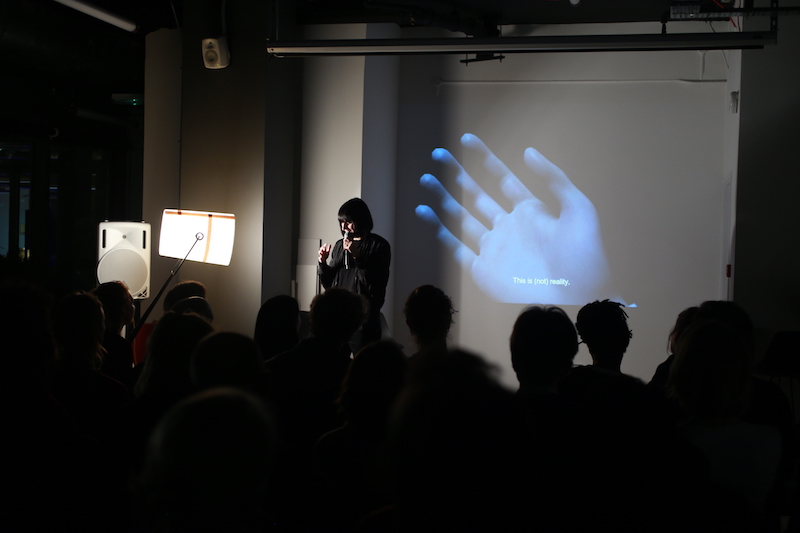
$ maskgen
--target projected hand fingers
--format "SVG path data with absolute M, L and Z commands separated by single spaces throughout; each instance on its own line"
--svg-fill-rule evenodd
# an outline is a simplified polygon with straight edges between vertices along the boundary
M 456 181 L 464 190 L 472 195 L 475 199 L 474 206 L 485 217 L 494 222 L 500 217 L 506 214 L 505 210 L 487 194 L 452 155 L 449 151 L 443 148 L 437 148 L 432 153 L 432 158 L 454 168 L 457 173 Z
M 547 180 L 552 191 L 561 204 L 561 217 L 565 219 L 588 216 L 595 216 L 594 206 L 588 199 L 572 182 L 561 169 L 546 158 L 536 149 L 530 147 L 525 150 L 524 159 L 526 164 L 534 174 Z
M 612 288 L 610 272 L 602 242 L 597 213 L 592 203 L 572 182 L 562 170 L 532 147 L 524 151 L 524 161 L 535 177 L 546 181 L 560 204 L 551 209 L 535 196 L 479 138 L 470 133 L 461 137 L 462 145 L 480 155 L 483 167 L 489 174 L 488 179 L 500 181 L 502 194 L 513 202 L 513 209 L 508 213 L 480 186 L 480 173 L 469 174 L 448 150 L 439 147 L 432 154 L 435 160 L 445 163 L 457 172 L 457 184 L 475 197 L 475 217 L 432 175 L 426 174 L 419 180 L 422 186 L 435 193 L 441 203 L 441 212 L 460 223 L 464 242 L 447 229 L 433 209 L 425 205 L 417 206 L 416 215 L 435 227 L 438 239 L 452 252 L 459 263 L 470 270 L 473 281 L 486 294 L 499 301 L 514 303 L 542 303 L 582 305 L 592 300 L 610 298 L 616 301 L 623 301 Z M 484 227 L 476 217 L 484 214 L 492 223 L 491 230 Z M 471 247 L 464 243 L 472 240 L 476 246 Z
M 419 218 L 432 225 L 437 228 L 437 236 L 453 253 L 456 260 L 466 268 L 471 268 L 477 256 L 470 248 L 465 245 L 447 229 L 432 209 L 426 205 L 419 205 L 415 211 Z
M 473 216 L 453 197 L 435 177 L 430 174 L 425 174 L 420 179 L 420 183 L 437 194 L 440 198 L 441 206 L 445 212 L 461 224 L 463 234 L 477 242 L 485 235 L 487 231 L 486 227 Z
M 471 133 L 467 133 L 462 136 L 461 141 L 462 145 L 466 147 L 477 151 L 482 154 L 485 168 L 500 181 L 501 189 L 506 197 L 510 199 L 515 205 L 523 201 L 530 200 L 539 201 L 528 189 L 489 148 L 485 145 L 481 139 Z

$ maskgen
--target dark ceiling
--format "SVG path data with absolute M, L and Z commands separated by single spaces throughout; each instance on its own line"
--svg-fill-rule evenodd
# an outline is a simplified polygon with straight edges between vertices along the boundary
M 401 26 L 435 26 L 475 36 L 491 35 L 501 25 L 528 25 L 647 21 L 659 21 L 669 14 L 671 0 L 584 0 L 573 6 L 569 0 L 448 0 L 434 1 L 412 0 L 378 1 L 344 0 L 331 1 L 317 0 L 305 0 L 297 3 L 298 20 L 300 24 L 342 22 L 394 22 Z
M 127 76 L 124 71 L 143 57 L 143 36 L 160 28 L 173 28 L 180 23 L 185 0 L 90 0 L 92 4 L 137 23 L 137 31 L 131 34 L 62 5 L 54 0 L 0 0 L 0 48 L 6 68 L 26 72 L 30 75 L 77 78 L 101 71 L 106 78 L 122 80 Z M 730 0 L 690 0 L 682 2 L 667 0 L 580 0 L 576 6 L 569 0 L 262 0 L 272 1 L 278 14 L 293 13 L 292 20 L 280 20 L 283 26 L 327 23 L 390 22 L 405 27 L 437 27 L 452 30 L 456 35 L 495 36 L 502 25 L 537 25 L 650 21 L 668 20 L 671 6 L 677 4 L 699 5 L 701 10 L 712 11 L 733 6 Z M 259 0 L 204 0 L 211 9 L 236 2 L 253 2 Z
M 732 8 L 734 0 L 459 0 L 262 0 L 277 5 L 278 13 L 294 13 L 292 23 L 299 25 L 314 24 L 388 22 L 405 27 L 420 26 L 434 26 L 470 35 L 479 36 L 496 32 L 498 26 L 659 21 L 668 21 L 672 5 L 695 5 L 707 12 Z M 91 3 L 136 22 L 144 33 L 163 27 L 174 27 L 176 14 L 179 19 L 184 0 L 92 0 Z M 232 3 L 238 0 L 210 0 L 212 6 Z M 746 0 L 746 6 L 751 6 L 755 0 Z
M 135 22 L 138 28 L 134 33 L 127 32 L 51 0 L 0 0 L 0 53 L 4 59 L 4 75 L 25 91 L 26 85 L 44 90 L 48 87 L 73 88 L 73 92 L 89 95 L 95 93 L 107 99 L 111 93 L 141 93 L 143 89 L 144 37 L 150 32 L 163 28 L 174 28 L 180 24 L 184 5 L 194 7 L 201 3 L 212 10 L 219 9 L 227 2 L 227 10 L 236 2 L 251 3 L 259 0 L 91 0 L 91 4 Z M 672 5 L 694 5 L 705 11 L 729 9 L 734 3 L 724 0 L 690 0 L 682 2 L 667 0 L 580 0 L 577 6 L 573 0 L 262 0 L 274 3 L 282 27 L 324 23 L 389 22 L 404 27 L 434 27 L 452 30 L 455 36 L 495 37 L 501 26 L 654 21 L 667 21 Z M 746 7 L 752 7 L 753 0 L 746 0 Z

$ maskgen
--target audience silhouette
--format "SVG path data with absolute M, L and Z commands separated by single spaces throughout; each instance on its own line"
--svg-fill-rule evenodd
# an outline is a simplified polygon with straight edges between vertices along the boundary
M 331 288 L 313 299 L 308 316 L 310 336 L 300 341 L 298 301 L 286 295 L 268 299 L 259 310 L 253 337 L 233 332 L 216 332 L 202 282 L 192 281 L 177 284 L 164 301 L 167 311 L 149 336 L 147 357 L 138 374 L 130 374 L 130 348 L 119 333 L 132 320 L 132 299 L 123 282 L 113 282 L 57 299 L 27 284 L 0 286 L 0 335 L 4 345 L 0 392 L 4 453 L 0 484 L 7 495 L 0 521 L 10 531 L 108 531 L 377 532 L 446 531 L 651 532 L 778 532 L 796 476 L 792 414 L 786 397 L 777 386 L 752 374 L 755 357 L 753 326 L 748 314 L 734 302 L 708 301 L 680 312 L 668 337 L 668 356 L 648 385 L 620 371 L 632 335 L 622 305 L 609 301 L 590 302 L 578 312 L 576 324 L 557 306 L 530 306 L 517 316 L 509 340 L 511 364 L 520 384 L 515 392 L 500 384 L 497 368 L 470 350 L 448 350 L 448 334 L 454 315 L 452 300 L 438 287 L 423 284 L 408 295 L 402 310 L 415 345 L 408 357 L 394 340 L 375 341 L 352 355 L 348 342 L 367 316 L 366 299 L 345 289 Z M 575 368 L 579 339 L 587 345 L 593 364 Z
M 670 367 L 674 358 L 675 348 L 680 337 L 685 330 L 690 326 L 699 310 L 699 307 L 693 306 L 683 310 L 678 316 L 675 323 L 668 336 L 668 349 L 670 354 L 666 360 L 658 366 L 648 385 L 655 388 L 660 392 L 666 394 L 668 376 Z
M 165 313 L 172 310 L 173 306 L 178 302 L 187 298 L 194 297 L 206 298 L 206 290 L 205 286 L 202 282 L 194 280 L 187 280 L 178 283 L 174 286 L 166 293 L 162 302 L 163 310 Z
M 94 485 L 101 482 L 93 456 L 93 443 L 79 431 L 69 413 L 51 392 L 50 378 L 56 355 L 50 317 L 52 297 L 36 286 L 27 283 L 10 281 L 0 288 L 0 337 L 3 347 L 2 371 L 0 375 L 0 412 L 2 428 L 2 472 L 0 476 L 0 487 L 4 496 L 0 512 L 0 522 L 5 530 L 28 532 L 51 531 L 64 532 L 78 529 L 96 531 L 100 529 L 96 520 L 96 505 L 103 506 L 102 492 L 108 489 L 97 490 Z
M 135 376 L 133 370 L 133 350 L 130 342 L 121 335 L 122 328 L 132 325 L 135 311 L 134 302 L 127 285 L 122 281 L 113 281 L 100 284 L 92 292 L 102 304 L 105 318 L 105 333 L 103 339 L 103 346 L 105 353 L 100 370 L 105 374 L 125 384 L 128 388 L 132 388 L 135 382 Z
M 200 296 L 189 296 L 189 297 L 179 300 L 172 306 L 171 311 L 177 314 L 184 314 L 193 313 L 205 319 L 210 323 L 213 323 L 214 315 L 211 306 L 205 298 Z
M 455 312 L 451 299 L 440 288 L 430 285 L 423 285 L 413 290 L 407 298 L 403 310 L 408 327 L 417 349 L 413 357 L 425 354 L 447 352 L 447 340 L 450 328 L 454 322 L 453 317 Z
M 627 315 L 624 310 L 624 305 L 609 300 L 595 301 L 582 307 L 577 316 L 576 327 L 581 340 L 587 345 L 595 368 L 601 368 L 611 372 L 620 373 L 623 356 L 627 349 L 632 335 L 627 323 Z
M 115 411 L 130 400 L 130 393 L 122 383 L 100 372 L 104 355 L 102 344 L 104 333 L 103 308 L 99 300 L 90 293 L 78 292 L 67 296 L 56 306 L 54 314 L 54 332 L 58 353 L 56 369 L 51 387 L 52 392 L 70 414 L 80 430 L 87 434 L 94 434 L 100 426 L 104 426 Z
M 190 374 L 191 359 L 194 348 L 204 337 L 213 331 L 212 327 L 205 319 L 193 314 L 179 315 L 168 311 L 158 322 L 149 339 L 147 356 L 141 373 L 134 388 L 135 398 L 132 402 L 122 408 L 118 416 L 120 437 L 127 445 L 125 454 L 132 469 L 139 468 L 146 441 L 158 422 L 173 405 L 193 392 Z
M 559 381 L 568 374 L 572 366 L 574 357 L 578 351 L 578 340 L 575 328 L 562 308 L 554 307 L 531 306 L 519 315 L 514 325 L 510 340 L 511 359 L 512 365 L 520 384 L 519 394 L 527 396 L 539 393 L 555 393 Z
M 231 387 L 246 391 L 263 399 L 267 398 L 266 377 L 263 367 L 261 355 L 253 339 L 241 334 L 232 332 L 215 332 L 201 340 L 195 349 L 191 359 L 190 376 L 194 390 L 198 391 L 220 387 Z
M 356 354 L 342 383 L 338 404 L 344 420 L 343 426 L 327 433 L 318 440 L 314 449 L 313 462 L 321 477 L 320 503 L 326 510 L 325 515 L 340 517 L 342 528 L 369 512 L 390 504 L 388 487 L 380 482 L 383 465 L 381 454 L 393 405 L 405 382 L 408 361 L 398 344 L 389 340 L 372 343 L 366 346 Z
M 141 530 L 172 533 L 237 531 L 242 532 L 269 531 L 274 521 L 269 505 L 274 489 L 272 476 L 276 445 L 271 416 L 258 399 L 237 389 L 213 388 L 183 400 L 170 409 L 155 428 L 148 442 L 144 469 L 137 484 L 139 526 Z
M 643 380 L 621 373 L 621 364 L 632 335 L 623 305 L 609 300 L 591 302 L 582 307 L 577 315 L 576 328 L 581 339 L 586 344 L 592 359 L 592 365 L 574 367 L 559 384 L 560 391 L 580 404 L 585 412 L 597 423 L 601 423 L 607 429 L 613 427 L 615 431 L 627 431 L 642 425 L 670 423 L 665 419 L 667 412 L 664 404 L 658 401 L 658 396 L 647 388 Z
M 519 460 L 526 445 L 517 421 L 513 394 L 498 383 L 495 369 L 478 355 L 460 349 L 415 360 L 410 368 L 407 382 L 397 401 L 387 443 L 396 506 L 373 518 L 370 530 L 431 531 L 513 531 L 517 529 L 520 513 L 531 506 L 520 488 L 531 481 L 531 473 L 521 466 Z
M 275 408 L 276 423 L 281 440 L 280 468 L 278 475 L 284 489 L 281 499 L 279 522 L 286 528 L 302 531 L 319 526 L 311 501 L 317 501 L 308 494 L 308 487 L 314 477 L 309 468 L 309 461 L 316 442 L 325 433 L 341 425 L 342 421 L 336 403 L 342 382 L 348 370 L 352 356 L 348 342 L 366 318 L 367 302 L 363 297 L 345 289 L 331 288 L 313 298 L 309 312 L 310 337 L 301 341 L 289 351 L 276 355 L 265 362 L 272 402 Z
M 361 325 L 366 315 L 366 303 L 363 297 L 345 289 L 332 288 L 315 297 L 311 304 L 309 313 L 310 337 L 302 341 L 289 351 L 277 355 L 265 362 L 270 388 L 273 392 L 280 428 L 296 452 L 308 456 L 321 435 L 339 426 L 341 422 L 337 412 L 336 400 L 339 395 L 340 386 L 347 372 L 352 355 L 347 342 Z
M 731 498 L 737 497 L 756 514 L 761 515 L 774 492 L 781 456 L 781 436 L 777 428 L 746 422 L 743 418 L 751 406 L 752 381 L 749 373 L 751 345 L 733 327 L 719 321 L 700 319 L 688 327 L 677 343 L 675 358 L 669 373 L 668 388 L 685 411 L 687 420 L 679 426 L 679 433 L 701 451 L 709 461 L 711 482 L 731 492 Z
M 257 316 L 254 334 L 254 340 L 260 351 L 263 358 L 267 360 L 274 356 L 294 348 L 300 340 L 299 331 L 301 322 L 300 317 L 299 305 L 296 299 L 288 295 L 278 295 L 267 300 L 263 303 Z

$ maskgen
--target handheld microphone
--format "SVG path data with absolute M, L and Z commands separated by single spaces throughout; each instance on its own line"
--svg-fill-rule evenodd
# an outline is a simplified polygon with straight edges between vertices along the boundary
M 344 252 L 344 260 L 345 268 L 349 270 L 349 253 L 347 250 L 343 250 Z M 350 232 L 345 230 L 344 235 L 344 239 L 346 240 L 350 240 Z

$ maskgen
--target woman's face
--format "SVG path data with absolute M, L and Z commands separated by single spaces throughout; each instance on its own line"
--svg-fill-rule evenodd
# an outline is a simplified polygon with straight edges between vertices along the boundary
M 340 221 L 341 230 L 342 232 L 346 232 L 355 233 L 355 224 L 351 221 Z

